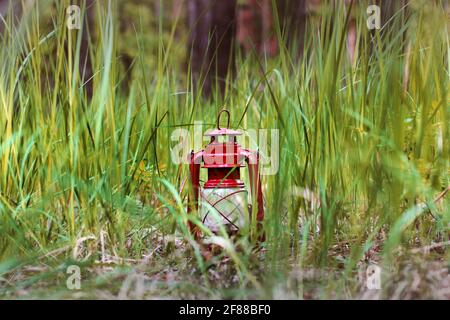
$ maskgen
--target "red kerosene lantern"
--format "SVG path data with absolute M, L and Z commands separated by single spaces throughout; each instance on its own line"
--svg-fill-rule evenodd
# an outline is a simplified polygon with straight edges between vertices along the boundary
M 261 224 L 264 218 L 263 198 L 259 170 L 259 152 L 243 149 L 237 142 L 237 137 L 242 133 L 238 131 L 229 129 L 230 115 L 227 110 L 223 110 L 218 114 L 217 129 L 206 131 L 205 136 L 210 137 L 210 142 L 203 150 L 196 152 L 192 151 L 190 157 L 190 176 L 193 189 L 194 203 L 189 204 L 188 213 L 194 207 L 199 214 L 202 223 L 215 234 L 219 232 L 219 225 L 223 226 L 229 235 L 234 235 L 243 230 L 249 230 L 252 219 L 252 207 L 255 208 L 257 230 L 261 230 Z M 240 178 L 240 168 L 245 166 L 247 164 L 249 176 L 250 191 L 253 205 L 248 206 L 248 192 L 243 182 Z M 228 116 L 228 123 L 227 128 L 220 128 L 220 115 L 225 112 Z M 200 186 L 200 168 L 207 169 L 208 180 Z M 201 235 L 194 225 L 190 223 L 190 229 L 198 239 Z M 211 208 L 217 212 L 217 214 L 211 214 Z M 259 233 L 260 240 L 264 237 Z

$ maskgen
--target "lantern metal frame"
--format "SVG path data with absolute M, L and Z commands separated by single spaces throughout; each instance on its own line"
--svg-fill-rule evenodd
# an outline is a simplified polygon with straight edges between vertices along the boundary
M 230 114 L 228 110 L 224 109 L 218 114 L 217 123 L 217 128 L 206 132 L 205 135 L 211 137 L 209 142 L 204 149 L 196 152 L 191 151 L 189 162 L 190 180 L 193 190 L 189 200 L 188 213 L 198 212 L 199 206 L 199 199 L 205 200 L 200 189 L 208 189 L 237 188 L 236 192 L 230 194 L 214 203 L 207 203 L 217 210 L 218 203 L 235 194 L 246 191 L 244 182 L 240 178 L 240 168 L 247 167 L 249 176 L 249 180 L 252 203 L 251 207 L 257 206 L 256 213 L 256 224 L 259 231 L 262 227 L 262 222 L 264 218 L 263 196 L 260 176 L 259 171 L 259 152 L 242 148 L 237 141 L 237 137 L 242 134 L 240 131 L 229 129 L 230 121 Z M 193 223 L 189 221 L 189 228 L 197 240 L 202 237 L 201 233 Z M 200 183 L 200 171 L 202 167 L 208 170 L 208 179 L 202 186 Z M 227 128 L 220 128 L 220 118 L 225 112 L 228 116 Z M 251 223 L 252 217 L 252 209 L 249 209 L 249 220 Z M 219 214 L 230 222 L 224 213 L 218 210 Z M 228 138 L 228 141 L 219 142 L 220 138 Z M 206 219 L 205 215 L 202 222 Z

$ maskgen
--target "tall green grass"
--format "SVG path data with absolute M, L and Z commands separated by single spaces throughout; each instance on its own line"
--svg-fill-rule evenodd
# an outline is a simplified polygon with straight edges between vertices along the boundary
M 178 21 L 166 31 L 162 16 L 151 44 L 143 40 L 149 31 L 137 22 L 135 68 L 129 91 L 123 91 L 121 84 L 126 75 L 119 62 L 118 42 L 123 41 L 118 26 L 118 6 L 115 0 L 96 7 L 97 29 L 89 50 L 94 72 L 92 80 L 79 73 L 81 33 L 65 28 L 65 11 L 68 1 L 38 1 L 16 26 L 9 20 L 4 34 L 0 35 L 0 276 L 5 277 L 27 265 L 45 262 L 53 268 L 52 277 L 63 271 L 60 263 L 73 262 L 93 266 L 109 257 L 122 258 L 123 266 L 161 248 L 159 261 L 148 266 L 147 272 L 158 272 L 170 265 L 199 270 L 194 274 L 203 286 L 188 289 L 212 297 L 229 285 L 212 283 L 207 276 L 209 267 L 222 259 L 205 260 L 187 228 L 187 183 L 188 167 L 173 164 L 170 158 L 171 134 L 178 126 L 192 129 L 194 121 L 203 121 L 205 130 L 214 123 L 219 110 L 226 104 L 232 115 L 232 125 L 245 129 L 279 129 L 279 172 L 275 175 L 262 177 L 266 211 L 264 252 L 256 254 L 249 247 L 237 248 L 224 234 L 215 240 L 225 251 L 237 273 L 238 281 L 231 288 L 248 290 L 220 292 L 230 297 L 274 296 L 272 286 L 299 268 L 316 267 L 325 270 L 344 270 L 350 279 L 368 251 L 381 242 L 381 254 L 386 264 L 396 264 L 393 258 L 400 250 L 437 241 L 448 241 L 448 228 L 450 221 L 448 196 L 437 204 L 432 200 L 449 185 L 449 56 L 448 21 L 444 9 L 435 2 L 410 5 L 408 16 L 397 14 L 383 31 L 368 31 L 362 14 L 357 21 L 359 42 L 357 60 L 353 65 L 348 60 L 345 39 L 348 11 L 340 4 L 332 13 L 324 11 L 320 25 L 309 23 L 311 31 L 302 56 L 292 47 L 285 46 L 285 29 L 277 28 L 281 54 L 275 58 L 238 56 L 238 71 L 235 80 L 229 79 L 225 97 L 217 91 L 210 100 L 202 98 L 201 87 L 194 91 L 191 81 L 182 72 L 172 56 L 181 44 L 174 30 L 183 30 Z M 28 287 L 43 281 L 43 275 L 28 279 L 17 286 Z M 86 81 L 93 81 L 94 95 L 90 100 L 85 91 Z M 0 287 L 2 293 L 14 292 L 14 284 Z M 342 283 L 336 280 L 329 289 L 336 291 Z M 105 278 L 92 286 L 104 286 Z M 182 257 L 173 253 L 182 250 Z

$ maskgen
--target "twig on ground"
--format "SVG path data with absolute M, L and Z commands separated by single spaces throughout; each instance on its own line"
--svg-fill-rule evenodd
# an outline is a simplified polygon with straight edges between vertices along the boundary
M 447 242 L 442 242 L 436 243 L 426 246 L 420 248 L 416 248 L 411 250 L 411 253 L 415 254 L 418 253 L 428 254 L 431 250 L 438 248 L 444 247 L 450 245 L 450 241 L 445 241 Z

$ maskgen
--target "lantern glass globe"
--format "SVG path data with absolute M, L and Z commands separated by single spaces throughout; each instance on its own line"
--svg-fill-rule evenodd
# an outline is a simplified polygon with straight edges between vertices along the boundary
M 231 235 L 236 234 L 241 231 L 249 225 L 248 196 L 246 189 L 243 187 L 238 188 L 206 188 L 201 190 L 201 201 L 200 212 L 202 223 L 215 234 L 219 234 L 219 230 L 221 225 L 224 227 L 226 232 Z

